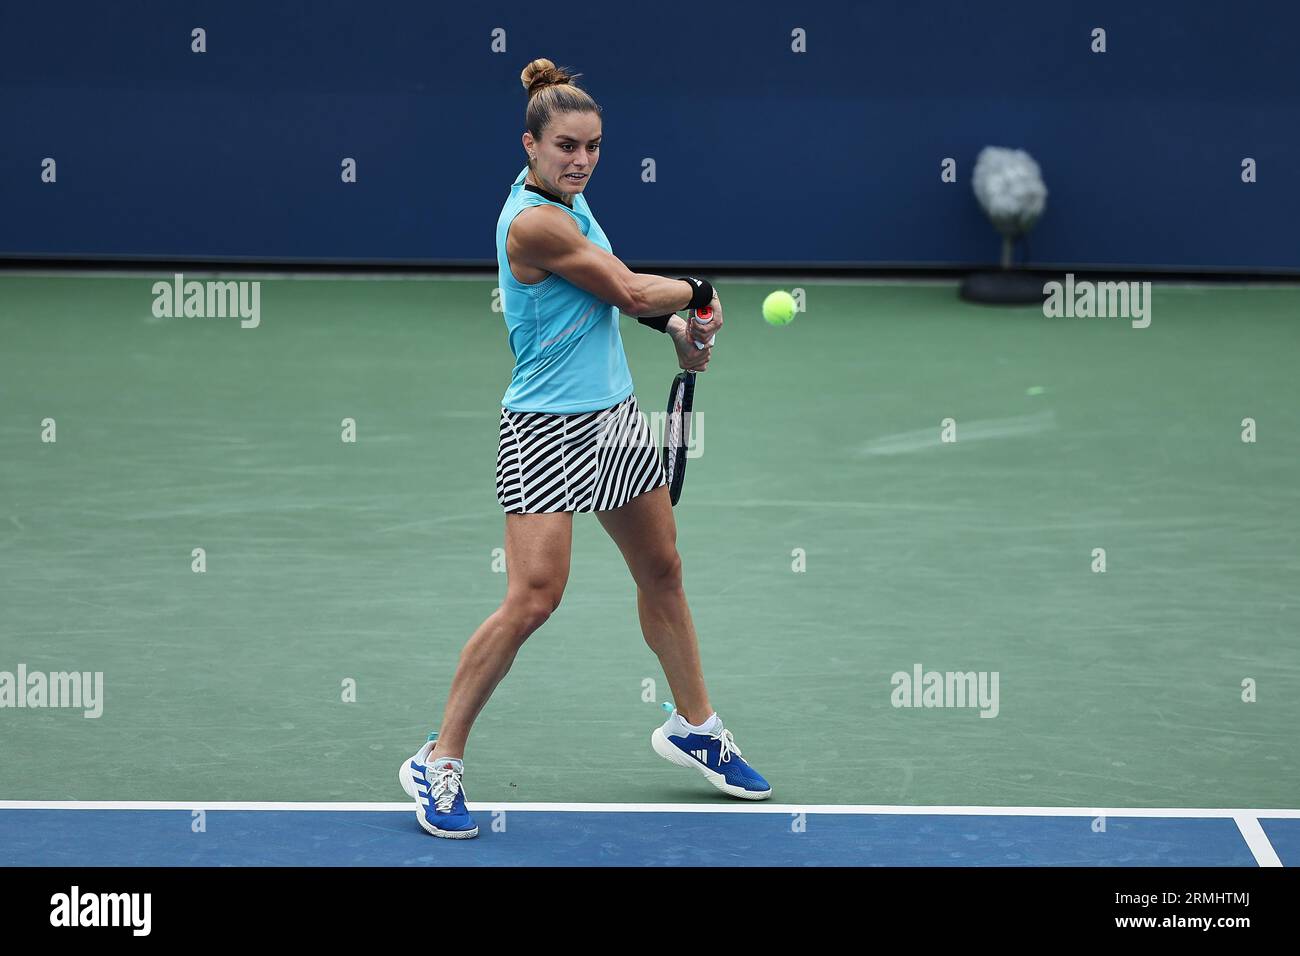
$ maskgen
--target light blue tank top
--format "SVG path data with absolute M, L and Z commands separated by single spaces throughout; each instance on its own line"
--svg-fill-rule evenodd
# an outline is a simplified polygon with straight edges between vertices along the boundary
M 496 236 L 501 302 L 508 330 L 509 345 L 515 358 L 512 380 L 501 402 L 510 411 L 568 414 L 604 409 L 618 403 L 633 393 L 633 383 L 620 337 L 619 310 L 553 272 L 539 283 L 520 283 L 511 272 L 505 243 L 511 223 L 521 210 L 536 205 L 554 205 L 571 215 L 589 241 L 612 253 L 612 246 L 580 193 L 571 208 L 524 188 L 527 165 L 513 183 L 497 223 Z

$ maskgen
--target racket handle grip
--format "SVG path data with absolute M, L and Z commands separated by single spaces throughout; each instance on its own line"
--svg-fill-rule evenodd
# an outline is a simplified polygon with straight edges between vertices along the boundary
M 712 316 L 712 309 L 710 305 L 700 309 L 690 310 L 690 316 L 689 321 L 692 325 L 698 324 L 701 319 L 707 322 Z M 692 336 L 694 343 L 698 349 L 702 349 L 706 347 L 706 343 L 701 342 Z M 712 345 L 716 335 L 711 336 L 707 345 Z

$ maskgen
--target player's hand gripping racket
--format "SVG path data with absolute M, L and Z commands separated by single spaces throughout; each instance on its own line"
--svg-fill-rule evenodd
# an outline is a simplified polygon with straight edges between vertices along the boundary
M 683 370 L 676 375 L 671 385 L 668 400 L 663 443 L 663 466 L 670 493 L 671 503 L 675 506 L 680 498 L 686 468 L 696 375 L 694 371 Z M 698 322 L 707 322 L 712 316 L 711 306 L 691 311 L 688 321 L 692 326 Z M 692 337 L 697 348 L 705 348 L 706 344 Z M 707 344 L 712 345 L 714 335 Z

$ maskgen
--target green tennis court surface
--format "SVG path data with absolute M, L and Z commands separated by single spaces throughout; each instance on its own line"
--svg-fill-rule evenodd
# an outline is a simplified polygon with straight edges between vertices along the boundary
M 1300 789 L 1300 508 L 1299 288 L 1155 287 L 1150 329 L 1119 319 L 1045 319 L 1039 311 L 967 306 L 948 284 L 867 284 L 720 280 L 726 323 L 696 397 L 704 434 L 678 509 L 679 543 L 713 703 L 781 804 L 963 806 L 1293 808 Z M 0 276 L 0 671 L 103 672 L 102 716 L 88 720 L 75 708 L 0 709 L 0 800 L 396 802 L 396 767 L 436 724 L 461 645 L 504 595 L 505 575 L 492 569 L 504 526 L 493 483 L 499 404 L 512 364 L 491 280 L 261 279 L 261 325 L 245 330 L 236 318 L 153 318 L 152 276 Z M 648 744 L 668 688 L 639 632 L 631 577 L 592 515 L 578 515 L 569 588 L 556 615 L 530 639 L 474 729 L 465 769 L 469 802 L 717 803 L 714 790 L 653 755 Z M 997 716 L 982 719 L 979 707 L 894 707 L 892 674 L 924 671 L 997 674 Z M 675 365 L 669 342 L 624 317 L 623 334 L 642 407 L 659 410 Z M 761 297 L 779 285 L 806 289 L 807 311 L 779 330 L 758 319 Z M 357 442 L 340 441 L 344 418 L 356 419 Z M 939 441 L 943 419 L 955 420 L 956 442 Z M 42 420 L 55 419 L 57 442 L 42 442 Z M 1242 442 L 1243 418 L 1256 420 L 1257 441 Z M 193 549 L 206 550 L 206 572 L 191 571 Z

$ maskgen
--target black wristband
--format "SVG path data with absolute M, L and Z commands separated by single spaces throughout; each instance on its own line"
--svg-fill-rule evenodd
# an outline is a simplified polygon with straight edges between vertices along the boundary
M 676 313 L 666 315 L 650 317 L 638 317 L 637 321 L 642 324 L 655 329 L 662 333 L 666 333 L 669 321 Z
M 710 305 L 714 297 L 714 290 L 712 286 L 707 280 L 691 277 L 677 277 L 690 283 L 694 290 L 692 297 L 686 308 L 694 310 L 703 308 Z

